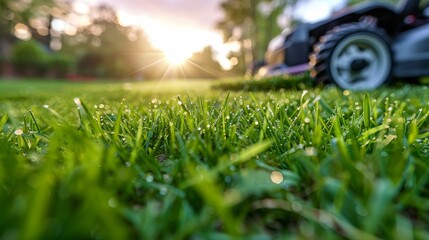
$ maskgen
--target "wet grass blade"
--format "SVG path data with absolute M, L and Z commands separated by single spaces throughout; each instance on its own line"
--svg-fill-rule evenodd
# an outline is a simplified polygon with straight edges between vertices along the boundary
M 8 120 L 8 116 L 9 115 L 5 114 L 0 118 L 0 129 L 2 129 Z
M 426 86 L 381 89 L 368 93 L 344 91 L 328 86 L 322 89 L 292 89 L 246 92 L 203 91 L 195 86 L 176 90 L 180 84 L 171 86 L 173 82 L 87 83 L 55 83 L 66 91 L 51 86 L 29 82 L 11 84 L 23 87 L 36 87 L 29 97 L 26 91 L 22 98 L 10 98 L 10 87 L 0 82 L 0 115 L 0 238 L 78 239 L 83 238 L 110 239 L 272 239 L 393 239 L 397 237 L 426 239 L 429 234 L 427 227 L 429 173 L 429 120 L 429 93 Z M 75 104 L 69 100 L 76 96 Z M 14 93 L 21 88 L 15 86 Z
M 370 97 L 368 93 L 367 92 L 364 96 L 363 105 L 363 116 L 365 129 L 369 129 L 371 126 L 371 112 L 370 101 Z

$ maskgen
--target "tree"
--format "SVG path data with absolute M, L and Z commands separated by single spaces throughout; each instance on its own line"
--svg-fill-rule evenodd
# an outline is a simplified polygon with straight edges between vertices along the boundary
M 183 67 L 183 71 L 185 75 L 185 77 L 190 78 L 218 78 L 223 76 L 221 67 L 217 61 L 213 60 L 213 51 L 212 47 L 206 47 L 201 51 L 194 54 Z
M 35 0 L 31 1 L 21 0 L 0 0 L 0 60 L 6 62 L 10 61 L 11 55 L 12 54 L 10 50 L 13 42 L 14 41 L 15 27 L 21 27 L 24 31 L 26 28 L 29 33 L 33 30 L 30 25 L 31 19 L 39 13 L 41 9 L 52 4 L 52 0 Z
M 90 13 L 90 24 L 79 26 L 74 34 L 69 34 L 63 33 L 62 37 L 63 47 L 64 51 L 74 55 L 78 62 L 76 72 L 82 76 L 91 76 L 103 78 L 127 78 L 136 77 L 151 78 L 157 76 L 157 67 L 145 68 L 150 64 L 159 60 L 162 56 L 161 52 L 154 50 L 150 43 L 143 30 L 138 27 L 132 26 L 122 26 L 119 22 L 116 10 L 107 5 L 100 5 L 91 8 Z M 77 13 L 69 13 L 73 15 Z
M 46 70 L 49 60 L 49 56 L 47 52 L 39 42 L 32 40 L 28 41 L 23 41 L 19 42 L 13 46 L 12 51 L 12 61 L 18 69 L 28 75 L 40 74 Z
M 278 18 L 284 11 L 287 6 L 291 6 L 295 4 L 297 0 L 226 0 L 221 3 L 221 7 L 226 17 L 217 24 L 217 28 L 223 32 L 226 41 L 236 41 L 240 42 L 242 49 L 239 55 L 241 61 L 248 65 L 254 61 L 262 58 L 270 40 L 282 31 L 277 22 Z
M 65 3 L 53 0 L 0 0 L 0 68 L 4 68 L 9 69 L 6 74 L 42 75 L 48 73 L 53 77 L 54 73 L 63 76 L 68 72 L 73 61 L 70 57 L 62 53 L 54 53 L 49 51 L 51 42 L 51 24 L 54 19 L 54 15 L 61 9 L 65 9 Z M 17 39 L 22 39 L 27 41 L 20 41 Z
M 27 29 L 31 34 L 41 36 L 38 32 L 38 27 L 43 27 L 49 29 L 51 22 L 50 14 L 50 9 L 56 5 L 56 1 L 52 0 L 34 0 L 30 1 L 26 0 L 0 0 L 0 37 L 6 37 L 12 34 L 15 27 L 19 24 Z M 47 33 L 43 37 L 49 36 L 49 31 L 44 31 Z M 36 21 L 42 19 L 42 21 Z

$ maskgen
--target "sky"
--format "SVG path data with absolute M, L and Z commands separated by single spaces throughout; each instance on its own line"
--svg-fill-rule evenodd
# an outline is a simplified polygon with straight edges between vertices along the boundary
M 83 0 L 89 3 L 106 3 L 132 15 L 138 16 L 142 15 L 154 19 L 158 19 L 172 23 L 172 24 L 181 25 L 185 24 L 197 27 L 209 27 L 223 16 L 218 6 L 222 0 L 119 0 Z
M 216 21 L 222 18 L 222 13 L 219 7 L 220 3 L 224 0 L 138 0 L 80 0 L 90 4 L 105 3 L 115 7 L 120 10 L 136 16 L 143 15 L 153 19 L 161 19 L 177 25 L 186 24 L 201 28 L 213 28 Z M 307 21 L 316 21 L 329 15 L 333 9 L 337 9 L 344 6 L 345 0 L 306 0 L 299 4 L 296 10 L 298 15 Z
M 305 1 L 301 1 L 296 8 L 295 13 L 297 17 L 302 19 L 307 22 L 313 22 L 318 21 L 325 18 L 328 18 L 332 12 L 340 9 L 346 6 L 345 0 L 309 0 Z
M 218 55 L 217 59 L 223 67 L 228 68 L 229 60 L 221 56 L 226 56 L 227 52 L 238 47 L 233 45 L 224 45 L 222 36 L 214 28 L 217 21 L 221 19 L 223 15 L 219 5 L 224 0 L 113 0 L 76 0 L 88 4 L 92 4 L 105 3 L 114 7 L 118 10 L 120 19 L 125 23 L 141 25 L 148 34 L 154 46 L 162 50 L 174 61 L 189 57 L 194 52 L 200 51 L 206 46 L 211 45 Z M 295 10 L 296 16 L 308 22 L 313 22 L 328 17 L 331 12 L 344 6 L 345 0 L 305 0 L 297 6 Z

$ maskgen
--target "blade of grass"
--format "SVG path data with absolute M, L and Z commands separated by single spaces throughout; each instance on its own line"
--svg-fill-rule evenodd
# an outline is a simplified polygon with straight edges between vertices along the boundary
M 2 129 L 6 123 L 8 119 L 8 114 L 6 114 L 1 117 L 3 118 L 0 118 L 0 129 Z
M 363 116 L 365 129 L 369 129 L 371 125 L 371 121 L 370 123 L 371 117 L 370 99 L 370 98 L 368 93 L 366 93 L 364 97 L 363 104 Z

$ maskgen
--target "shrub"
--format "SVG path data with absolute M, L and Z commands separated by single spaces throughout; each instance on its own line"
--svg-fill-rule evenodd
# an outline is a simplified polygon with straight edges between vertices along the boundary
M 55 53 L 51 54 L 49 64 L 49 69 L 54 72 L 57 76 L 62 77 L 66 76 L 72 69 L 74 65 L 74 61 L 73 57 L 68 54 L 61 52 L 57 52 L 59 53 Z
M 302 90 L 314 85 L 314 82 L 308 73 L 303 73 L 305 74 L 290 76 L 275 76 L 257 80 L 255 79 L 243 80 L 222 82 L 219 84 L 213 86 L 214 89 L 217 89 L 229 91 L 265 91 L 285 89 L 298 90 Z
M 17 71 L 17 72 L 24 71 L 24 72 L 29 71 L 31 72 L 34 71 L 39 74 L 43 72 L 47 69 L 49 62 L 49 54 L 47 50 L 43 46 L 43 45 L 33 40 L 25 41 L 19 42 L 13 46 L 12 51 L 12 61 Z

